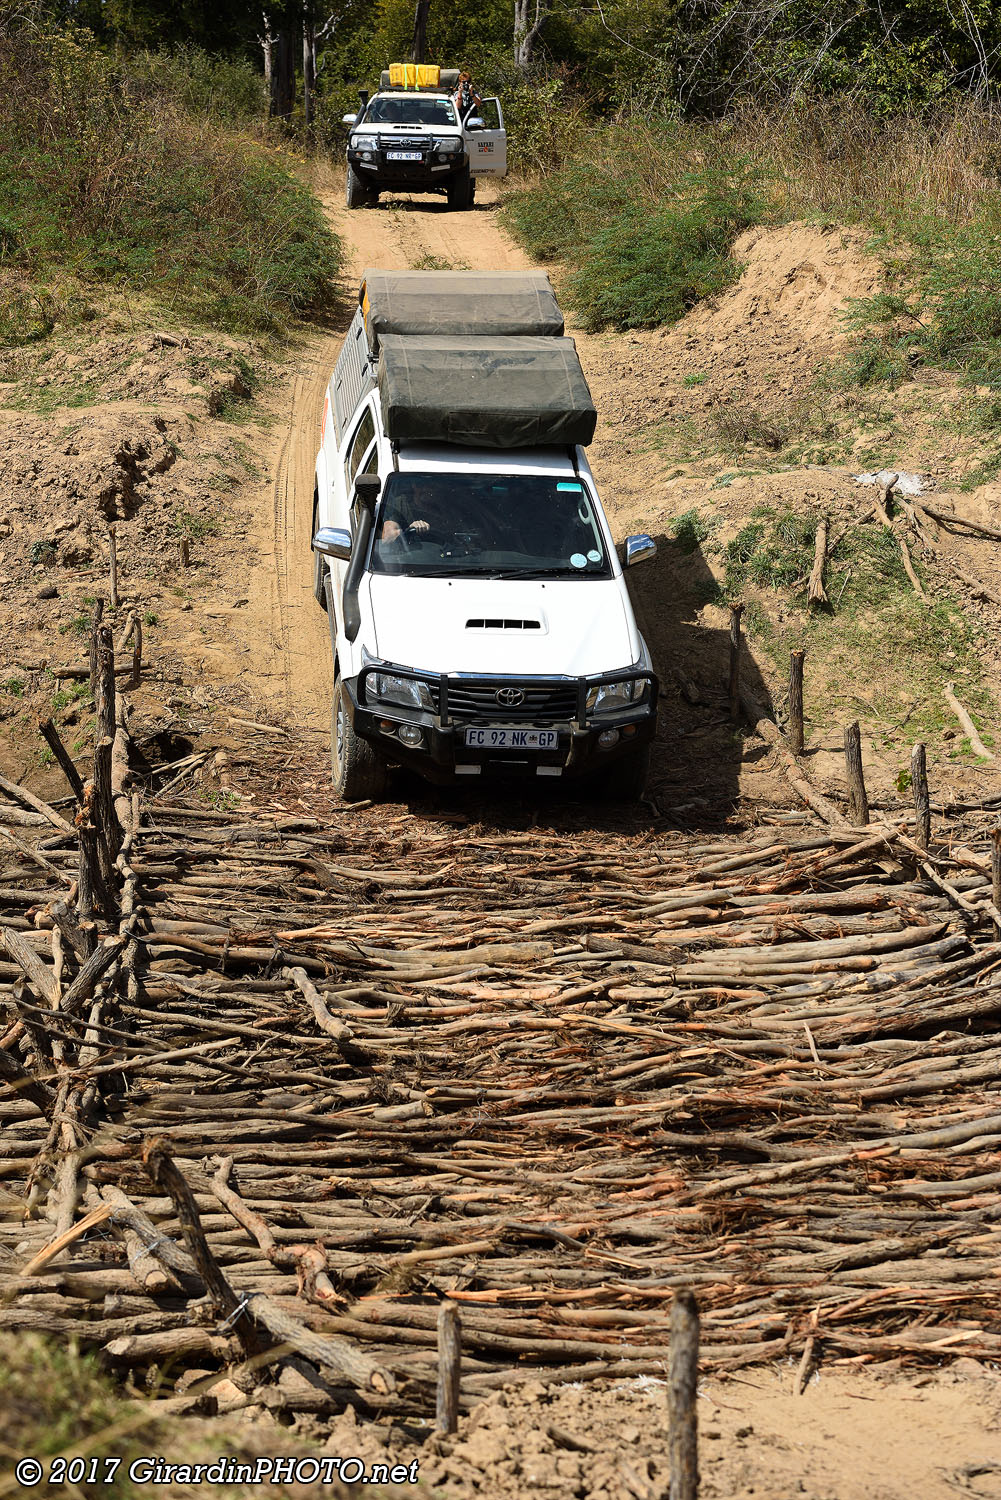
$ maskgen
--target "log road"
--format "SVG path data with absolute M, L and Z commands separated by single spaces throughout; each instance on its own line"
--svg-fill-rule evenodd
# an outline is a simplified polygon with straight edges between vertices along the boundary
M 997 1357 L 1001 1100 L 998 1096 L 1001 943 L 993 940 L 986 833 L 973 818 L 934 854 L 951 896 L 927 880 L 893 830 L 823 828 L 789 813 L 752 832 L 699 839 L 643 812 L 606 815 L 600 832 L 572 805 L 531 830 L 363 806 L 319 818 L 213 812 L 198 802 L 127 793 L 118 756 L 121 842 L 108 909 L 82 922 L 64 899 L 81 861 L 73 839 L 14 796 L 0 810 L 32 819 L 5 856 L 0 997 L 0 1327 L 76 1335 L 116 1368 L 208 1369 L 261 1360 L 239 1404 L 325 1413 L 350 1400 L 367 1413 L 430 1415 L 434 1398 L 436 1324 L 442 1299 L 454 1299 L 463 1320 L 462 1406 L 507 1381 L 664 1373 L 673 1292 L 692 1289 L 703 1312 L 702 1368 L 728 1370 L 810 1349 L 823 1359 Z
M 189 1369 L 240 1373 L 213 1401 L 280 1412 L 430 1415 L 434 1408 L 436 1324 L 445 1298 L 462 1314 L 462 1407 L 507 1382 L 664 1373 L 674 1292 L 692 1290 L 702 1311 L 702 1368 L 725 1370 L 804 1353 L 824 1361 L 999 1359 L 1001 948 L 992 923 L 988 811 L 938 821 L 930 855 L 914 846 L 904 820 L 855 829 L 801 811 L 760 810 L 760 826 L 711 836 L 680 832 L 648 808 L 618 815 L 566 804 L 547 813 L 340 808 L 319 815 L 214 810 L 173 790 L 170 767 L 142 785 L 107 631 L 94 651 L 100 667 L 94 784 L 60 813 L 8 783 L 0 790 L 0 1328 L 76 1337 L 116 1370 L 168 1371 L 166 1390 Z M 298 736 L 270 757 L 291 787 L 317 774 Z

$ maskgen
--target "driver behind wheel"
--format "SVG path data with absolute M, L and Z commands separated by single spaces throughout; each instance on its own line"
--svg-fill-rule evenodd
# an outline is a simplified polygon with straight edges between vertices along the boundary
M 379 537 L 382 544 L 406 543 L 408 539 L 416 539 L 426 535 L 441 522 L 441 506 L 432 486 L 426 483 L 415 483 L 406 499 L 401 498 L 385 515 Z

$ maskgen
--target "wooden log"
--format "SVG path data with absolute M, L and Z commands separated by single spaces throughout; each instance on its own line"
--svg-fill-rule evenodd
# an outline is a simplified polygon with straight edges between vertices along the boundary
M 804 649 L 794 649 L 790 655 L 789 711 L 788 734 L 789 747 L 792 754 L 796 756 L 802 755 L 804 747 L 803 674 L 805 653 Z
M 808 590 L 808 605 L 818 607 L 828 604 L 828 596 L 824 586 L 823 577 L 826 560 L 828 533 L 828 517 L 823 515 L 818 523 L 815 541 L 815 548 L 813 564 L 809 579 Z
M 461 1321 L 458 1307 L 451 1300 L 443 1300 L 439 1311 L 437 1322 L 437 1348 L 436 1429 L 439 1433 L 450 1434 L 457 1431 L 461 1374 Z
M 1001 825 L 993 830 L 991 837 L 991 856 L 992 894 L 993 904 L 996 910 L 1001 911 Z M 1001 941 L 1001 922 L 995 917 L 993 925 L 995 941 Z
M 165 1140 L 148 1138 L 143 1147 L 143 1164 L 155 1186 L 170 1197 L 175 1206 L 187 1248 L 218 1314 L 226 1318 L 235 1317 L 239 1300 L 211 1251 L 200 1222 L 198 1211 L 190 1188 L 168 1152 Z M 240 1327 L 241 1320 L 236 1318 L 237 1337 L 243 1337 Z
M 356 1042 L 352 1029 L 346 1024 L 331 1015 L 318 991 L 309 979 L 304 969 L 297 967 L 283 969 L 283 974 L 294 983 L 309 1005 L 319 1028 L 334 1039 L 339 1051 L 346 1062 L 354 1066 L 369 1067 L 377 1058 L 377 1054 Z
M 857 826 L 866 826 L 870 820 L 868 799 L 865 786 L 862 761 L 860 729 L 856 720 L 844 730 L 844 742 L 848 792 L 848 815 L 850 822 Z
M 247 1305 L 252 1318 L 268 1331 L 279 1344 L 286 1344 L 322 1370 L 329 1370 L 363 1390 L 371 1389 L 386 1395 L 395 1389 L 395 1382 L 389 1370 L 367 1356 L 360 1354 L 347 1339 L 313 1332 L 296 1319 L 269 1296 L 257 1294 L 250 1298 Z
M 915 811 L 915 841 L 924 851 L 929 848 L 931 832 L 931 820 L 929 790 L 927 774 L 926 748 L 923 742 L 918 742 L 912 747 L 911 760 L 912 791 Z
M 34 1078 L 18 1063 L 10 1052 L 0 1048 L 0 1081 L 4 1082 L 16 1095 L 31 1101 L 46 1116 L 50 1115 L 55 1107 L 55 1095 L 47 1085 Z
M 44 964 L 18 933 L 8 927 L 0 927 L 0 945 L 20 968 L 34 991 L 49 1007 L 54 1008 L 59 1004 L 60 987 L 53 970 Z
M 61 1251 L 91 1229 L 106 1220 L 112 1212 L 111 1205 L 101 1203 L 70 1228 L 60 1234 L 32 1257 L 19 1273 L 23 1277 L 32 1277 L 59 1255 Z
M 54 808 L 30 791 L 9 779 L 0 772 L 0 788 L 24 806 L 38 814 L 47 822 L 62 833 L 73 834 L 73 827 Z
M 945 511 L 929 505 L 924 500 L 917 500 L 914 505 L 927 515 L 948 526 L 957 526 L 968 530 L 974 534 L 997 541 L 1001 541 L 1001 530 L 983 525 L 951 512 Z
M 729 657 L 729 679 L 728 690 L 730 719 L 735 721 L 739 718 L 741 705 L 740 682 L 741 640 L 741 621 L 744 605 L 738 602 L 731 605 L 729 635 L 730 650 Z
M 699 1349 L 699 1316 L 695 1298 L 689 1290 L 675 1292 L 671 1307 L 668 1406 L 670 1474 L 669 1500 L 697 1500 L 699 1486 L 697 1424 L 697 1392 Z
M 945 685 L 944 694 L 946 700 L 958 719 L 964 732 L 970 741 L 971 748 L 974 754 L 983 759 L 992 760 L 996 759 L 994 753 L 985 746 L 969 713 L 955 695 L 954 684 L 950 682 Z
M 51 719 L 44 719 L 39 722 L 39 731 L 51 750 L 62 770 L 77 801 L 82 803 L 83 795 L 83 781 L 58 732 Z

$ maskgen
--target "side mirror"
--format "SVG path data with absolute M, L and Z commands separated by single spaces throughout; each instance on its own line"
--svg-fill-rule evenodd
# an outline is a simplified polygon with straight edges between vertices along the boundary
M 314 536 L 311 544 L 314 551 L 341 561 L 349 561 L 351 554 L 351 536 L 348 531 L 330 527 L 323 527 Z
M 472 116 L 466 120 L 466 127 L 471 129 L 484 128 L 484 120 L 478 116 Z
M 360 502 L 370 513 L 374 512 L 375 505 L 382 487 L 382 479 L 376 474 L 364 474 L 358 476 L 355 481 L 355 494 Z
M 356 122 L 358 117 L 356 113 L 352 113 L 350 114 L 345 114 L 342 118 L 342 124 L 347 125 L 354 125 Z
M 657 549 L 656 542 L 647 534 L 637 534 L 627 537 L 625 544 L 625 563 L 627 567 L 653 558 L 656 554 Z

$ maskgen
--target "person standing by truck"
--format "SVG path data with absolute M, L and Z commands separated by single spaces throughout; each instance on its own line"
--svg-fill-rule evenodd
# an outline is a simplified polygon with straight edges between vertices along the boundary
M 481 107 L 482 102 L 480 96 L 475 92 L 470 71 L 463 68 L 460 72 L 458 86 L 453 98 L 453 102 L 459 115 L 460 121 L 464 124 L 469 116 Z

